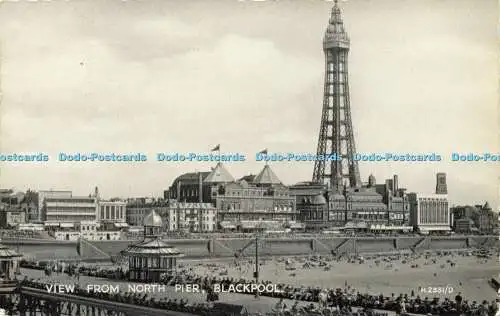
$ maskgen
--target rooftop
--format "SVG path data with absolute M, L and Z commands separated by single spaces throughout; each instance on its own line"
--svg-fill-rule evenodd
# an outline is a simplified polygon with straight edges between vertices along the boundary
M 272 170 L 269 165 L 266 164 L 260 173 L 253 179 L 253 183 L 256 184 L 279 184 L 283 183 L 280 180 Z
M 160 215 L 158 215 L 154 209 L 144 218 L 143 225 L 143 226 L 154 227 L 163 227 L 163 221 Z
M 235 180 L 231 174 L 225 169 L 223 165 L 219 162 L 209 175 L 204 179 L 204 182 L 209 183 L 223 183 L 234 182 Z
M 146 255 L 165 255 L 175 257 L 182 257 L 183 255 L 178 249 L 173 246 L 167 244 L 159 239 L 150 240 L 144 241 L 134 245 L 130 246 L 125 250 L 123 252 L 124 255 L 139 255 L 137 256 Z

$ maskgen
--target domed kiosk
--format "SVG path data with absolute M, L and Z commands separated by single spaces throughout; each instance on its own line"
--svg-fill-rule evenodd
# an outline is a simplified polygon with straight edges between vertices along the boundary
M 136 281 L 159 282 L 163 275 L 172 275 L 176 273 L 177 258 L 182 257 L 182 253 L 174 247 L 167 244 L 161 240 L 161 236 L 163 229 L 163 222 L 161 217 L 153 209 L 145 218 L 143 222 L 144 228 L 144 240 L 137 244 L 130 246 L 122 252 L 123 256 L 128 257 L 129 269 L 129 280 Z
M 11 280 L 15 280 L 15 275 L 19 268 L 19 263 L 23 255 L 20 254 L 1 243 L 0 240 L 0 281 Z

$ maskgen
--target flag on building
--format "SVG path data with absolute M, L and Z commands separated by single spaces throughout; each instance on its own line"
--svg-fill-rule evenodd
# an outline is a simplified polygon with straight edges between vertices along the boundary
M 258 153 L 260 154 L 267 155 L 268 153 L 267 147 L 266 149 L 265 149 Z
M 211 151 L 213 152 L 214 151 L 220 151 L 220 144 L 218 144 L 218 145 L 214 147 Z

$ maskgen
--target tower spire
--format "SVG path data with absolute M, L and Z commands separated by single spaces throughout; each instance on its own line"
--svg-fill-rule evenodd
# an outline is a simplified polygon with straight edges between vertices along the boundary
M 347 180 L 348 187 L 361 187 L 361 181 L 357 162 L 354 158 L 356 152 L 350 107 L 348 75 L 348 54 L 350 46 L 350 41 L 344 27 L 338 1 L 335 1 L 323 41 L 323 49 L 325 56 L 325 74 L 323 107 L 317 152 L 318 156 L 330 156 L 338 158 L 332 161 L 316 161 L 313 173 L 313 181 L 320 183 L 329 182 L 331 190 L 341 194 L 345 186 L 343 181 Z
M 335 4 L 331 11 L 331 15 L 329 21 L 328 27 L 325 33 L 324 42 L 324 46 L 327 45 L 330 47 L 349 47 L 349 38 L 345 30 L 342 17 L 341 11 L 338 5 L 338 1 L 335 1 Z

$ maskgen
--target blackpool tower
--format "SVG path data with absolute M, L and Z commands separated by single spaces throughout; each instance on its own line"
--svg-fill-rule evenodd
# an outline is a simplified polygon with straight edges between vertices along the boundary
M 324 160 L 317 160 L 314 167 L 313 182 L 328 184 L 332 191 L 341 194 L 347 187 L 356 188 L 362 187 L 357 161 L 353 159 L 356 152 L 350 106 L 348 75 L 348 56 L 350 41 L 344 27 L 337 1 L 335 2 L 323 42 L 323 49 L 325 56 L 325 73 L 323 106 L 317 151 L 318 156 L 330 157 Z

